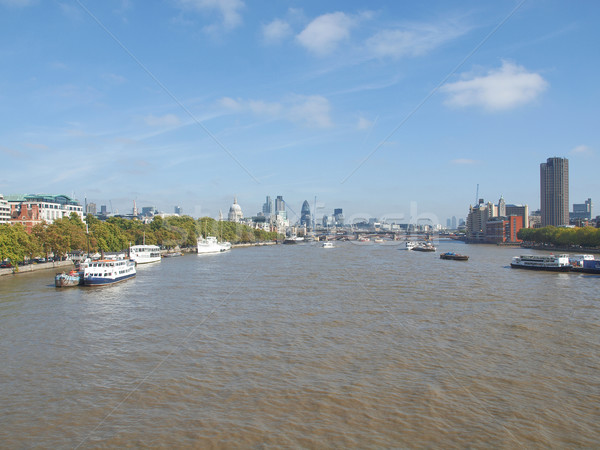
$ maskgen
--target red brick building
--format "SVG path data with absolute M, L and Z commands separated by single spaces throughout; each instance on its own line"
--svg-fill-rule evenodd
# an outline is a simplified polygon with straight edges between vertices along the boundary
M 523 228 L 523 218 L 520 216 L 509 216 L 507 217 L 498 217 L 491 220 L 486 223 L 485 241 L 491 243 L 503 243 L 507 242 L 514 243 L 523 242 L 517 238 L 517 234 L 520 229 Z

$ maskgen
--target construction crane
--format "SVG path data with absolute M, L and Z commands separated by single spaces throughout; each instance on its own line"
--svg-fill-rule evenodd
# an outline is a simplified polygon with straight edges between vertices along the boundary
M 475 204 L 473 205 L 477 206 L 479 201 L 479 184 L 477 184 L 476 193 Z

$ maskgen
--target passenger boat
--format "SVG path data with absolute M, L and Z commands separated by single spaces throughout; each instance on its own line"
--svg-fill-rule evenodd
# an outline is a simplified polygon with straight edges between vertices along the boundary
M 134 245 L 129 248 L 129 255 L 130 259 L 134 260 L 138 264 L 142 264 L 156 262 L 160 262 L 161 258 L 160 247 L 153 245 Z
M 407 250 L 411 250 L 418 245 L 416 242 L 412 241 L 406 241 L 405 244 L 405 249 Z
M 513 257 L 511 264 L 511 268 L 520 268 L 525 269 L 546 271 L 565 272 L 570 271 L 572 267 L 569 262 L 569 257 L 565 254 L 560 255 L 525 255 Z
M 104 259 L 90 262 L 83 272 L 83 284 L 87 286 L 94 286 L 107 285 L 123 281 L 136 276 L 136 262 L 130 259 L 118 258 L 114 259 Z
M 55 287 L 66 287 L 77 286 L 82 284 L 83 276 L 82 278 L 83 273 L 72 269 L 69 273 L 64 272 L 55 274 Z
M 440 259 L 451 260 L 463 261 L 467 261 L 469 258 L 467 255 L 463 255 L 452 252 L 445 252 L 440 255 Z
M 298 237 L 294 235 L 285 238 L 282 244 L 296 244 L 304 241 L 304 238 L 302 237 Z
M 572 271 L 585 273 L 596 274 L 600 274 L 600 260 L 596 260 L 593 255 L 575 255 L 568 258 L 572 267 Z
M 227 251 L 231 249 L 231 244 L 228 242 L 218 242 L 216 237 L 212 236 L 207 236 L 206 238 L 202 238 L 198 239 L 197 244 L 197 254 L 204 254 L 219 253 Z
M 322 248 L 334 248 L 334 246 L 333 242 L 325 242 L 322 244 Z
M 430 242 L 425 242 L 415 245 L 412 249 L 412 251 L 430 252 L 434 252 L 436 251 L 436 247 Z

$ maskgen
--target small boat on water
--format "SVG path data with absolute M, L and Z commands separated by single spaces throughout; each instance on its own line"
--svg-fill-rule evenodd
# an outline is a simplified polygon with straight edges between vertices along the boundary
M 183 253 L 181 252 L 169 252 L 162 255 L 163 258 L 169 258 L 174 257 L 183 256 Z
M 206 254 L 219 253 L 227 251 L 231 249 L 231 244 L 228 242 L 218 242 L 217 238 L 213 236 L 207 236 L 206 238 L 202 238 L 198 239 L 197 244 L 197 254 Z
M 405 247 L 403 247 L 407 250 L 411 250 L 415 248 L 418 245 L 417 242 L 411 241 L 406 241 L 405 243 Z
M 291 236 L 287 237 L 286 237 L 283 242 L 283 244 L 295 244 L 299 243 L 304 242 L 304 238 L 302 237 L 298 237 L 294 235 Z
M 333 242 L 325 242 L 322 244 L 322 248 L 334 248 L 334 246 Z
M 161 258 L 160 247 L 153 245 L 134 245 L 129 248 L 129 255 L 130 259 L 134 260 L 138 264 L 142 264 L 156 262 L 160 262 Z
M 412 251 L 429 252 L 434 252 L 436 251 L 436 247 L 430 242 L 424 242 L 418 244 L 412 248 Z
M 524 255 L 513 257 L 511 264 L 511 268 L 519 268 L 523 269 L 547 271 L 560 272 L 568 272 L 573 268 L 569 262 L 569 258 L 567 254 L 555 255 Z
M 64 272 L 55 274 L 55 287 L 66 287 L 77 286 L 83 284 L 83 272 L 72 270 L 68 273 Z
M 83 284 L 87 286 L 97 286 L 113 284 L 136 276 L 136 262 L 130 259 L 118 258 L 113 259 L 103 259 L 90 262 L 83 270 Z
M 469 256 L 455 253 L 453 252 L 445 252 L 440 255 L 440 259 L 450 260 L 463 261 L 467 261 L 469 258 Z

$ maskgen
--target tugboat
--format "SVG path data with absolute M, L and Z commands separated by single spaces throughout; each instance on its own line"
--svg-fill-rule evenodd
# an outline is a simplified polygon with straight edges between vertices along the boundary
M 465 255 L 458 254 L 453 252 L 445 252 L 447 253 L 443 253 L 440 255 L 440 259 L 450 260 L 463 261 L 467 261 L 469 258 L 469 256 Z
M 64 272 L 55 274 L 55 287 L 66 287 L 77 286 L 83 284 L 83 272 L 79 272 L 73 269 L 68 273 Z

